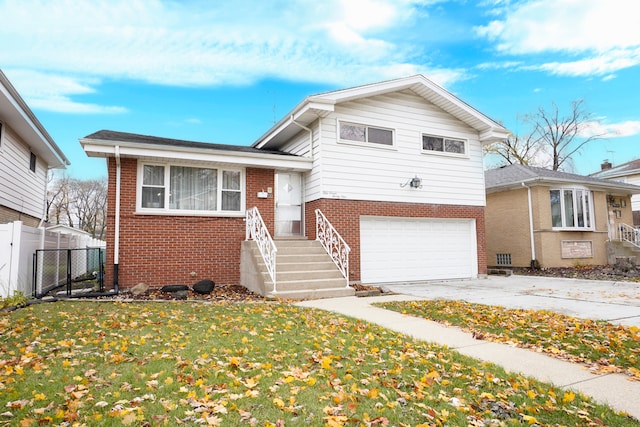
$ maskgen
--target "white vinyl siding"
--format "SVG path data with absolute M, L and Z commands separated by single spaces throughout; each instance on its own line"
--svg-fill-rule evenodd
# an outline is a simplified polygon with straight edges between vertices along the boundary
M 470 219 L 409 218 L 384 217 L 361 217 L 360 222 L 361 280 L 363 284 L 373 283 L 404 282 L 469 278 L 477 278 L 477 251 L 475 221 Z
M 302 130 L 287 144 L 282 149 L 282 151 L 301 156 L 313 158 L 313 167 L 311 171 L 304 174 L 304 192 L 305 201 L 309 201 L 318 199 L 322 197 L 321 192 L 321 181 L 322 183 L 321 170 L 322 161 L 320 140 L 322 139 L 322 133 L 319 125 L 320 121 L 317 121 L 308 127 L 312 130 L 313 136 L 313 140 L 311 144 L 309 142 L 309 132 L 306 130 Z
M 319 134 L 322 140 L 322 149 L 319 162 L 314 164 L 314 170 L 308 186 L 315 187 L 320 186 L 321 191 L 307 192 L 307 201 L 317 198 L 333 198 L 363 200 L 485 206 L 485 199 L 482 148 L 476 131 L 411 91 L 407 90 L 399 93 L 377 96 L 337 105 L 334 113 L 320 120 Z M 338 132 L 339 121 L 354 123 L 371 123 L 383 128 L 394 129 L 395 149 L 373 149 L 359 145 L 339 143 Z M 425 155 L 422 149 L 422 138 L 424 134 L 437 135 L 466 141 L 467 157 Z M 415 176 L 421 177 L 423 185 L 421 189 L 399 186 Z
M 43 218 L 47 167 L 37 155 L 36 157 L 35 172 L 30 171 L 31 150 L 7 125 L 3 123 L 3 137 L 0 149 L 0 204 L 17 211 L 39 219 Z

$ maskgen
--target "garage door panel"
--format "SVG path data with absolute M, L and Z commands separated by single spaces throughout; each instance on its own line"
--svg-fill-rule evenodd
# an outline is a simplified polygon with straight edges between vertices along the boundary
M 475 221 L 471 219 L 396 218 L 392 217 L 362 217 L 360 223 L 361 237 L 360 241 L 361 251 L 361 278 L 364 283 L 377 283 L 477 277 L 477 262 L 475 228 Z

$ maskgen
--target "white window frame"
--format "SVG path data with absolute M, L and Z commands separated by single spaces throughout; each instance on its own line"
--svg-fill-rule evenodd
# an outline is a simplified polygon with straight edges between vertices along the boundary
M 395 129 L 376 125 L 361 123 L 345 120 L 338 120 L 337 133 L 337 138 L 340 143 L 349 144 L 374 148 L 389 149 L 395 150 L 396 144 L 396 134 Z M 365 128 L 365 141 L 360 141 L 348 139 L 344 139 L 341 137 L 343 125 L 361 127 Z M 391 132 L 392 143 L 390 145 L 368 141 L 369 128 L 372 128 Z
M 469 144 L 468 139 L 464 138 L 439 135 L 428 133 L 421 133 L 420 142 L 421 152 L 425 154 L 455 157 L 462 158 L 469 158 Z M 443 151 L 424 149 L 424 137 L 429 137 L 442 139 L 443 147 Z M 461 142 L 464 144 L 464 153 L 460 153 L 445 151 L 446 147 L 447 141 L 452 142 L 452 141 Z
M 244 168 L 229 167 L 222 165 L 214 165 L 171 163 L 145 162 L 139 161 L 138 164 L 136 188 L 136 213 L 163 215 L 190 216 L 214 216 L 237 217 L 244 217 L 246 208 L 246 172 Z M 198 210 L 176 209 L 170 208 L 170 169 L 172 166 L 208 169 L 216 169 L 217 173 L 216 206 L 217 210 Z M 164 167 L 164 185 L 160 188 L 164 188 L 164 208 L 154 208 L 142 207 L 142 194 L 144 171 L 144 166 L 159 166 Z M 240 209 L 236 211 L 222 210 L 222 195 L 223 191 L 237 191 L 235 190 L 223 189 L 223 171 L 240 172 Z
M 593 192 L 586 187 L 576 186 L 571 187 L 554 187 L 549 189 L 551 216 L 551 225 L 553 230 L 562 231 L 595 231 L 594 201 Z M 589 226 L 577 226 L 578 216 L 576 213 L 578 212 L 578 204 L 579 202 L 576 197 L 577 191 L 580 191 L 587 194 L 588 198 L 587 206 L 585 206 L 584 197 L 582 200 L 582 211 L 589 215 Z M 553 226 L 553 208 L 551 204 L 551 191 L 560 191 L 560 196 L 561 226 Z M 567 225 L 565 194 L 566 191 L 572 191 L 572 205 L 574 220 L 573 224 Z

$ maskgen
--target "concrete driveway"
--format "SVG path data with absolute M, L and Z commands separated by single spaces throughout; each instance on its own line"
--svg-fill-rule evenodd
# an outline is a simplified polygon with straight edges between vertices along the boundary
M 581 318 L 597 319 L 628 326 L 634 325 L 640 327 L 640 283 L 585 280 L 556 278 L 521 276 L 514 275 L 509 277 L 499 276 L 490 276 L 484 279 L 398 284 L 384 286 L 390 290 L 398 293 L 432 299 L 441 299 L 460 300 L 489 305 L 497 305 L 512 308 L 547 310 Z

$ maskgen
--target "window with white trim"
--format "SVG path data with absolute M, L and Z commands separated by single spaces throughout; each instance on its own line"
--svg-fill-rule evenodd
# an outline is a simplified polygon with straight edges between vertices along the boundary
M 593 229 L 593 204 L 592 193 L 588 189 L 580 188 L 563 188 L 561 189 L 550 189 L 550 195 L 551 211 L 552 227 L 566 229 Z
M 447 138 L 446 137 L 424 134 L 422 136 L 422 149 L 427 152 L 432 152 L 463 156 L 467 156 L 467 145 L 466 141 L 461 139 Z
M 242 211 L 243 191 L 243 174 L 241 170 L 210 168 L 179 165 L 163 165 L 145 164 L 141 166 L 140 177 L 140 209 L 164 210 L 173 212 L 212 213 L 238 213 Z
M 390 147 L 394 145 L 393 130 L 379 127 L 369 126 L 361 124 L 343 122 L 339 122 L 339 134 L 341 140 L 365 143 L 377 144 Z
M 4 132 L 3 124 L 4 123 L 0 122 L 0 147 L 2 147 L 4 134 L 3 132 Z

